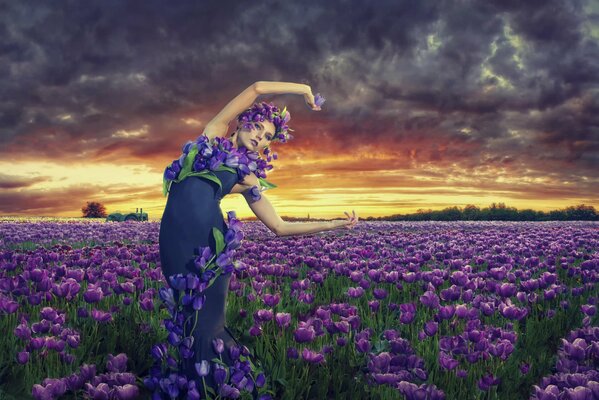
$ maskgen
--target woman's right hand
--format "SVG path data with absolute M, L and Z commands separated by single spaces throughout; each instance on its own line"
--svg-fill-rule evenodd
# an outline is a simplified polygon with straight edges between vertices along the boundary
M 346 223 L 345 227 L 348 229 L 353 229 L 354 227 L 357 223 L 359 219 L 354 210 L 352 210 L 352 216 L 346 212 L 344 212 L 348 219 L 349 220 L 345 221 Z
M 321 110 L 321 107 L 316 105 L 315 102 L 311 89 L 308 85 L 307 90 L 304 94 L 305 101 L 308 106 L 311 110 L 317 111 Z

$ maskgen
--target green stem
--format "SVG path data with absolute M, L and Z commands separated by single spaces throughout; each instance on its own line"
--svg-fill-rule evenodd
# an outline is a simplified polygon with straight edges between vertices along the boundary
M 202 376 L 202 380 L 204 389 L 204 393 L 207 400 L 209 398 L 208 395 L 207 391 L 206 384 L 204 376 Z

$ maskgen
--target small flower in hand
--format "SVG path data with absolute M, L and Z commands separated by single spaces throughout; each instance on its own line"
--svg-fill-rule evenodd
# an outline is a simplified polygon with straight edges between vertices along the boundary
M 347 229 L 353 229 L 353 227 L 357 224 L 358 220 L 359 219 L 354 210 L 352 210 L 352 216 L 351 216 L 346 212 L 343 213 L 348 217 L 349 224 L 347 225 L 346 226 Z
M 316 106 L 321 107 L 323 103 L 327 100 L 325 98 L 320 95 L 320 93 L 317 93 L 314 97 L 314 102 Z

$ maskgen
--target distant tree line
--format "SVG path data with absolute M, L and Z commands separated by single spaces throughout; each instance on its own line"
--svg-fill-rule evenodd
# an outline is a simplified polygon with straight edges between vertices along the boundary
M 580 205 L 567 207 L 561 210 L 554 210 L 547 212 L 528 209 L 517 210 L 515 207 L 508 207 L 503 203 L 493 203 L 488 207 L 482 208 L 469 204 L 462 208 L 455 206 L 445 208 L 441 210 L 427 210 L 419 209 L 416 213 L 406 214 L 394 214 L 389 216 L 377 217 L 360 217 L 359 215 L 360 220 L 369 221 L 454 221 L 458 220 L 481 221 L 497 220 L 500 221 L 564 221 L 568 220 L 599 221 L 599 216 L 593 206 Z M 323 221 L 329 219 L 323 218 L 309 218 L 281 216 L 284 221 Z M 249 221 L 257 220 L 256 217 L 242 218 Z
M 395 214 L 390 216 L 380 217 L 370 217 L 364 218 L 364 220 L 409 221 L 421 221 L 425 220 L 444 221 L 466 220 L 471 221 L 487 221 L 491 220 L 506 221 L 563 221 L 570 220 L 599 221 L 599 216 L 593 206 L 587 206 L 583 204 L 575 206 L 571 206 L 558 210 L 554 210 L 547 212 L 528 209 L 519 210 L 514 207 L 508 207 L 503 203 L 493 203 L 488 207 L 482 208 L 469 204 L 462 208 L 455 206 L 445 208 L 441 210 L 427 210 L 419 209 L 416 213 L 408 214 Z

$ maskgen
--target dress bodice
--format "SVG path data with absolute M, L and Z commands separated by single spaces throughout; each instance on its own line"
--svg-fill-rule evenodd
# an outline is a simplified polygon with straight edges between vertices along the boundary
M 229 171 L 214 171 L 215 175 L 220 179 L 222 186 L 218 188 L 216 195 L 218 200 L 220 200 L 230 193 L 234 185 L 238 182 L 238 175 Z M 197 179 L 203 179 L 202 177 Z

